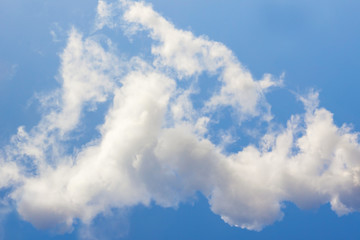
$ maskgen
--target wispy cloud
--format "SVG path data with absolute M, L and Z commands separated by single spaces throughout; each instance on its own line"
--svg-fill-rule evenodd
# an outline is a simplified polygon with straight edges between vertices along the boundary
M 140 204 L 148 205 L 152 202 L 165 207 L 176 207 L 179 203 L 192 200 L 198 191 L 208 198 L 212 211 L 220 216 L 226 222 L 232 225 L 253 230 L 258 230 L 284 217 L 281 208 L 284 201 L 291 201 L 303 208 L 315 207 L 331 202 L 332 209 L 339 215 L 359 210 L 360 204 L 360 148 L 357 134 L 345 125 L 341 127 L 334 125 L 332 113 L 319 106 L 317 92 L 299 98 L 305 105 L 305 113 L 292 116 L 282 130 L 268 132 L 259 139 L 259 146 L 250 145 L 235 153 L 225 152 L 226 141 L 237 138 L 226 131 L 220 143 L 212 141 L 210 130 L 216 123 L 211 119 L 218 112 L 230 108 L 237 115 L 233 115 L 236 128 L 240 127 L 240 120 L 271 121 L 270 105 L 266 100 L 265 95 L 269 88 L 281 84 L 282 80 L 267 74 L 257 81 L 225 45 L 177 28 L 144 2 L 121 1 L 110 4 L 99 0 L 96 29 L 120 27 L 133 34 L 139 31 L 147 31 L 152 42 L 151 52 L 152 60 L 133 57 L 125 61 L 114 53 L 111 47 L 106 50 L 95 38 L 82 36 L 74 27 L 70 32 L 66 47 L 61 55 L 61 87 L 43 98 L 44 113 L 38 125 L 28 131 L 21 126 L 1 156 L 0 187 L 12 187 L 10 197 L 16 202 L 17 210 L 23 218 L 39 228 L 54 228 L 61 232 L 71 231 L 75 220 L 79 219 L 85 224 L 90 224 L 97 215 L 108 212 L 114 208 L 122 209 Z M 104 121 L 98 128 L 100 136 L 91 140 L 75 152 L 65 148 L 89 111 L 96 111 L 97 104 L 109 102 L 109 109 L 103 117 Z M 203 73 L 215 75 L 220 85 L 208 99 L 203 99 L 204 107 L 197 109 L 193 106 L 192 97 L 197 79 Z M 191 82 L 184 87 L 183 81 Z
M 0 81 L 10 80 L 15 76 L 19 66 L 16 64 L 9 64 L 4 62 L 0 62 Z

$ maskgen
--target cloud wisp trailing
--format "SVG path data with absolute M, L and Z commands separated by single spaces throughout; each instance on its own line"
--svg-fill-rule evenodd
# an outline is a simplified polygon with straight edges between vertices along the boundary
M 136 56 L 125 61 L 112 50 L 110 39 L 106 49 L 95 38 L 83 36 L 75 27 L 70 31 L 66 46 L 62 54 L 60 67 L 61 87 L 42 99 L 43 115 L 38 125 L 28 131 L 21 126 L 9 145 L 4 147 L 0 159 L 0 187 L 11 189 L 7 197 L 12 200 L 22 218 L 39 228 L 55 228 L 61 232 L 70 231 L 77 219 L 88 225 L 98 215 L 116 208 L 123 209 L 141 204 L 148 205 L 152 203 L 165 207 L 176 207 L 179 203 L 191 200 L 199 192 L 206 196 L 213 212 L 219 215 L 228 224 L 252 230 L 259 230 L 283 218 L 282 203 L 289 200 L 302 208 L 312 208 L 328 203 L 338 215 L 343 215 L 360 209 L 360 147 L 357 134 L 345 125 L 339 127 L 334 124 L 332 112 L 318 106 L 318 93 L 314 92 L 300 99 L 304 104 L 306 113 L 292 116 L 282 130 L 269 131 L 260 138 L 258 145 L 249 145 L 236 152 L 227 152 L 225 148 L 226 143 L 213 141 L 211 128 L 218 123 L 212 119 L 219 112 L 230 109 L 236 129 L 241 126 L 241 121 L 249 120 L 270 122 L 272 118 L 270 107 L 265 98 L 266 91 L 271 87 L 281 85 L 282 80 L 267 74 L 257 81 L 228 48 L 221 43 L 209 40 L 204 36 L 197 37 L 189 31 L 180 30 L 145 3 L 125 0 L 109 3 L 99 0 L 96 28 L 122 28 L 128 35 L 145 31 L 152 42 L 151 51 L 151 60 Z M 103 123 L 98 127 L 99 135 L 77 150 L 69 151 L 68 146 L 89 111 L 97 112 L 97 106 L 101 103 L 108 103 L 109 107 L 103 118 Z M 202 73 L 216 76 L 220 87 L 213 91 L 211 97 L 203 99 L 202 107 L 195 108 L 191 97 L 198 78 Z

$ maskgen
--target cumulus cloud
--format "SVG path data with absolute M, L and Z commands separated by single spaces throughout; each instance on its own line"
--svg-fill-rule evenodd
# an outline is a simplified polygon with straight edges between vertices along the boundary
M 22 126 L 1 153 L 0 188 L 11 188 L 9 196 L 16 204 L 17 210 L 23 218 L 39 228 L 52 228 L 62 232 L 71 231 L 75 221 L 80 220 L 89 226 L 96 216 L 107 213 L 113 209 L 123 209 L 140 204 L 148 205 L 152 202 L 164 207 L 175 207 L 181 202 L 192 200 L 198 191 L 208 198 L 212 211 L 220 216 L 228 224 L 252 230 L 259 230 L 283 217 L 282 203 L 289 200 L 302 208 L 310 208 L 329 203 L 338 216 L 360 210 L 360 147 L 357 134 L 346 125 L 339 127 L 334 124 L 332 113 L 319 106 L 317 92 L 299 98 L 305 105 L 305 113 L 292 116 L 284 127 L 276 131 L 269 130 L 259 141 L 259 145 L 249 145 L 237 152 L 229 154 L 224 147 L 229 136 L 224 136 L 220 143 L 213 141 L 210 131 L 216 122 L 212 118 L 218 112 L 229 108 L 238 114 L 233 116 L 237 122 L 244 118 L 260 121 L 271 121 L 270 107 L 265 98 L 265 93 L 271 87 L 281 84 L 282 80 L 265 73 L 262 79 L 256 80 L 227 47 L 222 44 L 177 28 L 143 2 L 121 1 L 110 4 L 100 0 L 98 5 L 97 28 L 118 26 L 113 17 L 120 13 L 122 27 L 132 32 L 147 31 L 152 42 L 151 50 L 152 60 L 148 61 L 136 56 L 124 61 L 112 49 L 110 39 L 106 48 L 95 38 L 82 36 L 75 28 L 70 31 L 66 47 L 60 56 L 61 64 L 59 72 L 61 87 L 50 94 L 40 98 L 44 112 L 38 125 L 28 131 Z M 99 135 L 76 150 L 67 147 L 90 111 L 96 111 L 98 103 L 107 103 L 109 107 L 98 127 Z M 195 92 L 197 77 L 205 73 L 218 76 L 219 88 L 215 89 L 209 99 L 203 99 L 203 107 L 195 108 L 191 97 Z
M 219 106 L 228 105 L 245 115 L 255 116 L 260 114 L 259 107 L 267 107 L 262 94 L 270 87 L 276 85 L 281 84 L 281 80 L 275 81 L 271 75 L 267 74 L 259 81 L 255 81 L 250 72 L 243 66 L 229 49 L 221 43 L 209 40 L 204 36 L 196 37 L 191 32 L 177 29 L 168 21 L 153 10 L 151 6 L 140 2 L 131 2 L 123 1 L 121 6 L 126 8 L 123 19 L 128 24 L 130 28 L 140 30 L 146 30 L 150 32 L 150 36 L 155 42 L 152 46 L 151 51 L 155 58 L 153 64 L 158 67 L 170 68 L 174 70 L 180 78 L 198 75 L 204 72 L 218 75 L 221 82 L 222 86 L 218 91 L 214 92 L 212 98 L 205 104 L 212 110 Z M 268 118 L 271 116 L 263 115 Z

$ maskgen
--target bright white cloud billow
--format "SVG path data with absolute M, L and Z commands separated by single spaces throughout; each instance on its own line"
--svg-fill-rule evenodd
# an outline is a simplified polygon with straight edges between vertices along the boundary
M 284 217 L 281 209 L 283 201 L 290 201 L 302 208 L 310 208 L 329 203 L 338 216 L 360 210 L 360 147 L 357 134 L 346 126 L 339 127 L 334 124 L 332 113 L 318 106 L 318 97 L 315 91 L 300 99 L 305 105 L 305 114 L 294 115 L 280 131 L 269 131 L 260 139 L 258 146 L 250 145 L 235 153 L 226 152 L 225 143 L 212 141 L 210 129 L 217 122 L 212 119 L 219 111 L 230 108 L 239 123 L 234 127 L 238 128 L 244 118 L 259 121 L 271 121 L 270 107 L 264 96 L 267 89 L 282 83 L 267 73 L 262 79 L 256 80 L 227 47 L 220 43 L 209 40 L 205 36 L 198 37 L 188 31 L 180 30 L 143 2 L 121 1 L 110 4 L 99 0 L 96 28 L 121 26 L 128 32 L 147 31 L 153 43 L 151 48 L 152 58 L 150 62 L 136 56 L 124 61 L 112 51 L 110 39 L 106 50 L 95 38 L 83 37 L 75 28 L 70 31 L 66 47 L 61 55 L 60 77 L 61 88 L 41 98 L 44 113 L 38 125 L 28 131 L 22 127 L 3 151 L 0 161 L 0 188 L 11 188 L 9 196 L 16 204 L 19 214 L 38 228 L 54 228 L 60 231 L 70 231 L 76 219 L 88 224 L 99 214 L 106 212 L 113 208 L 125 208 L 140 204 L 149 205 L 152 201 L 161 206 L 171 207 L 190 200 L 199 192 L 208 198 L 212 211 L 220 216 L 226 222 L 232 225 L 253 230 L 258 230 Z M 96 104 L 110 102 L 102 124 L 98 128 L 100 135 L 77 150 L 71 151 L 66 147 L 90 110 L 96 112 Z M 218 76 L 219 86 L 208 99 L 203 99 L 203 107 L 195 108 L 191 97 L 195 92 L 194 87 L 199 76 L 205 73 Z M 121 23 L 114 22 L 121 17 Z

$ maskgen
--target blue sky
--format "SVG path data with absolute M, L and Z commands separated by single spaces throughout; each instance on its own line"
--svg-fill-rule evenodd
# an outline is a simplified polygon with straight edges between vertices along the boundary
M 360 175 L 359 114 L 357 110 L 358 94 L 360 39 L 358 10 L 360 3 L 353 1 L 243 1 L 185 0 L 136 2 L 132 1 L 44 1 L 5 0 L 0 3 L 0 211 L 0 239 L 336 239 L 359 239 L 360 232 L 357 226 L 360 220 Z

